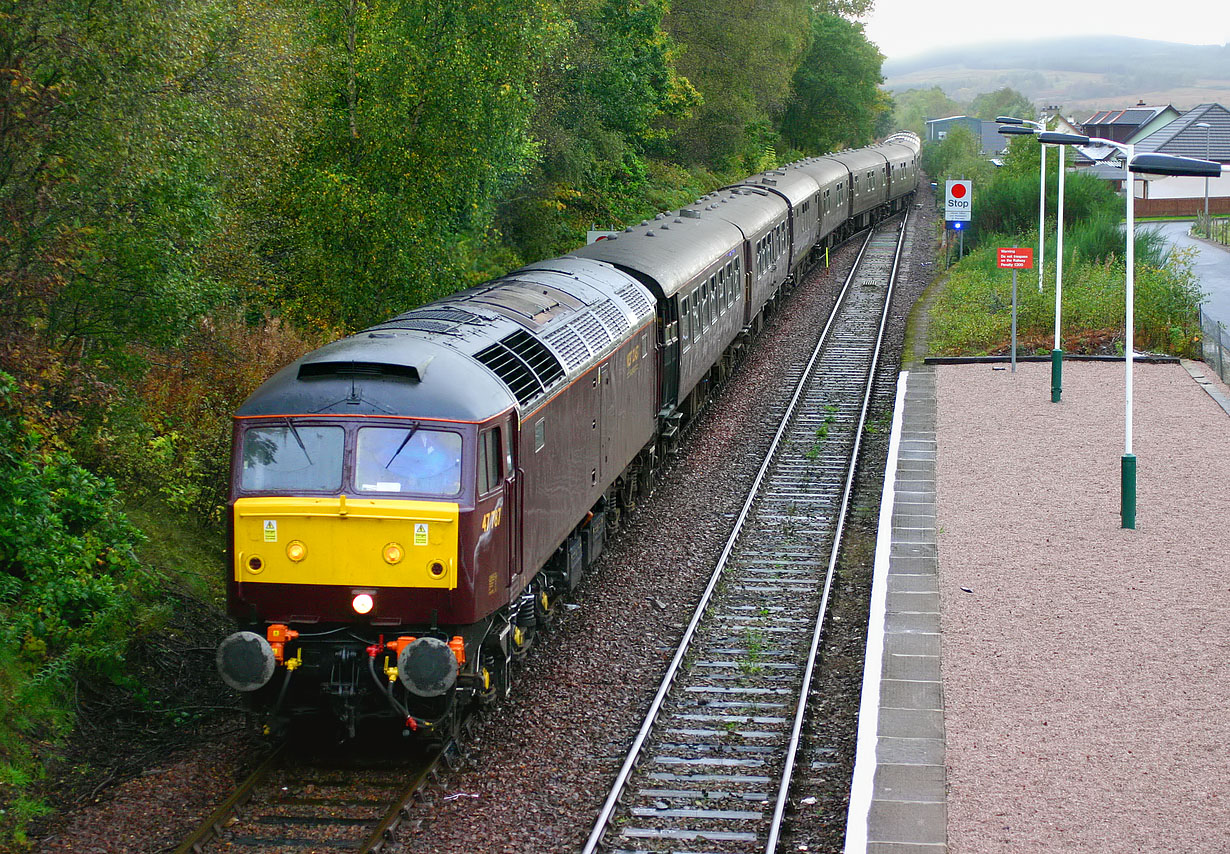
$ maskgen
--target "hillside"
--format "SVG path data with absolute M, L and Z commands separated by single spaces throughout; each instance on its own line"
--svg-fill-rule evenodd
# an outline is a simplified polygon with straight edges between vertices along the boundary
M 884 62 L 885 87 L 894 92 L 939 85 L 950 98 L 967 102 L 977 94 L 1008 86 L 1022 92 L 1037 104 L 1058 104 L 1075 113 L 1143 101 L 1150 104 L 1171 103 L 1182 110 L 1203 102 L 1230 103 L 1230 46 L 1198 46 L 1113 36 L 1098 36 L 981 44 Z

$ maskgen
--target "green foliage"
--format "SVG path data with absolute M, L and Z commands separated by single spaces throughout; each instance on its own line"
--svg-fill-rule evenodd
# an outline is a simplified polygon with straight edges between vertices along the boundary
M 310 119 L 302 128 L 298 154 L 279 187 L 281 227 L 276 244 L 268 248 L 279 257 L 281 296 L 300 320 L 359 326 L 465 286 L 501 195 L 533 164 L 537 149 L 527 130 L 533 113 L 533 75 L 542 55 L 551 53 L 564 28 L 553 7 L 542 0 L 498 0 L 471 6 L 417 2 L 350 3 L 302 3 L 299 10 L 319 69 L 306 87 L 302 109 Z
M 672 185 L 661 182 L 660 173 L 676 182 L 691 183 L 690 177 L 669 168 L 660 157 L 670 144 L 669 120 L 686 117 L 699 102 L 699 94 L 673 67 L 677 47 L 661 27 L 666 5 L 658 0 L 632 4 L 600 0 L 575 7 L 558 57 L 542 69 L 532 130 L 541 156 L 534 170 L 499 211 L 498 229 L 527 261 L 564 252 L 582 240 L 585 230 L 595 224 L 618 225 L 644 218 L 662 208 L 653 206 L 648 197 Z M 696 194 L 671 198 L 663 207 L 674 206 L 694 198 Z
M 926 119 L 963 115 L 962 106 L 947 96 L 939 86 L 934 86 L 929 89 L 911 89 L 893 94 L 896 128 L 914 131 L 922 138 L 926 138 Z
M 929 331 L 930 352 L 937 355 L 981 355 L 1007 352 L 1010 340 L 1011 308 L 1011 273 L 996 268 L 995 246 L 1028 244 L 1030 240 L 996 235 L 953 268 L 932 309 Z M 1199 336 L 1198 308 L 1201 296 L 1189 255 L 1177 251 L 1159 263 L 1156 253 L 1145 251 L 1138 256 L 1134 279 L 1136 347 L 1179 355 L 1190 355 Z M 1123 340 L 1125 271 L 1121 255 L 1095 259 L 1075 254 L 1065 263 L 1063 294 L 1063 349 L 1067 352 L 1108 352 Z M 1024 350 L 1049 349 L 1053 341 L 1054 305 L 1053 273 L 1046 277 L 1052 285 L 1039 294 L 1031 273 L 1018 282 L 1018 337 Z M 1118 243 L 1122 250 L 1122 231 Z
M 0 501 L 9 510 L 0 520 L 0 681 L 5 699 L 3 723 L 0 727 L 0 800 L 14 809 L 5 813 L 6 830 L 20 835 L 20 824 L 40 810 L 24 793 L 25 786 L 41 775 L 39 759 L 29 740 L 52 743 L 65 736 L 73 723 L 72 680 L 82 673 L 122 680 L 124 655 L 132 636 L 155 611 L 138 602 L 153 581 L 141 568 L 133 551 L 143 538 L 118 508 L 114 485 L 85 471 L 63 452 L 49 453 L 41 450 L 39 439 L 17 413 L 14 402 L 15 382 L 9 375 L 0 373 Z
M 216 114 L 197 88 L 215 78 L 226 16 L 211 3 L 170 7 L 148 0 L 105 0 L 86 9 L 70 0 L 4 0 L 0 5 L 0 55 L 4 56 L 0 104 L 0 201 L 6 213 L 0 220 L 0 277 L 10 284 L 0 291 L 0 333 L 7 337 L 34 334 L 106 347 L 135 338 L 153 343 L 176 341 L 185 323 L 211 309 L 222 296 L 218 283 L 203 270 L 199 257 L 218 226 Z
M 677 123 L 680 154 L 688 164 L 704 164 L 719 171 L 741 167 L 753 172 L 766 155 L 765 129 L 774 127 L 790 96 L 792 78 L 808 42 L 809 8 L 803 0 L 673 0 L 666 22 L 667 30 L 683 49 L 676 62 L 681 73 L 694 85 L 704 100 L 691 119 Z
M 979 94 L 971 102 L 968 114 L 989 121 L 993 120 L 1000 116 L 1010 116 L 1033 121 L 1037 112 L 1028 97 L 1012 88 L 1006 86 L 992 92 Z
M 955 125 L 942 141 L 924 142 L 921 154 L 921 167 L 928 176 L 942 184 L 948 179 L 966 178 L 976 181 L 974 187 L 981 220 L 982 214 L 982 204 L 980 194 L 989 181 L 996 168 L 981 154 L 981 141 L 964 125 Z
M 883 58 L 876 46 L 867 40 L 861 25 L 838 16 L 812 12 L 811 42 L 794 76 L 792 97 L 782 121 L 783 134 L 792 145 L 806 154 L 818 154 L 866 144 L 872 140 L 881 114 L 888 111 L 887 97 L 879 88 Z

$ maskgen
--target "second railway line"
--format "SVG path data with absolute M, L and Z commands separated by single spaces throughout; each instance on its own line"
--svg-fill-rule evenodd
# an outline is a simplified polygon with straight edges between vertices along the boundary
M 811 681 L 836 562 L 837 548 L 853 482 L 855 459 L 874 380 L 876 359 L 900 242 L 898 228 L 885 228 L 871 236 L 815 352 L 709 584 L 584 850 L 655 851 L 666 850 L 773 851 L 779 836 L 803 724 L 806 694 Z

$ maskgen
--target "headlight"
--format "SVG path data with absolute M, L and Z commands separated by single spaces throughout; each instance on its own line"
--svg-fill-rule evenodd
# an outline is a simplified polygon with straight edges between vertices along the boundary
M 352 606 L 355 612 L 361 615 L 367 614 L 374 608 L 374 600 L 373 596 L 367 593 L 359 593 L 354 596 L 352 600 Z

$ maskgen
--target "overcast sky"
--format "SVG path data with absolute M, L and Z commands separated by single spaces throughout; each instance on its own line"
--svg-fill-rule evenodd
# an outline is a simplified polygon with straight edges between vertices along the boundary
M 1075 0 L 1028 0 L 1011 4 L 955 2 L 930 3 L 919 0 L 876 0 L 874 11 L 866 22 L 866 34 L 888 58 L 901 58 L 941 48 L 971 43 L 1077 35 L 1107 34 L 1195 44 L 1225 44 L 1230 38 L 1230 0 L 1192 0 L 1171 4 L 1156 0 L 1120 0 L 1104 3 Z

